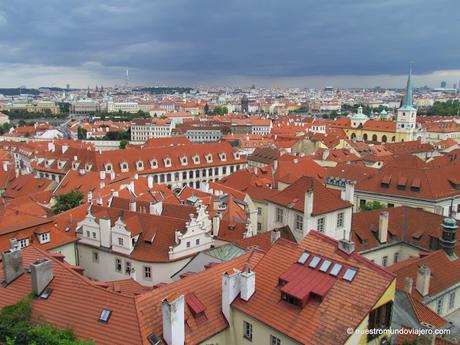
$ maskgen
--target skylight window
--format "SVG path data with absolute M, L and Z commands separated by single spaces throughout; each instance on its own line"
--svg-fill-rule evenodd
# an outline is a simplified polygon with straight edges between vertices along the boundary
M 112 311 L 108 309 L 103 309 L 100 315 L 99 321 L 106 323 L 108 322 L 111 316 Z
M 41 299 L 47 300 L 50 296 L 53 290 L 50 288 L 46 288 L 42 293 L 40 296 Z
M 326 260 L 325 260 L 320 267 L 319 271 L 320 270 L 322 272 L 326 272 L 328 270 L 332 263 L 330 262 L 332 261 Z
M 337 276 L 342 268 L 342 265 L 337 263 L 336 262 L 330 272 L 330 274 L 333 276 Z
M 309 265 L 309 267 L 314 268 L 316 268 L 319 263 L 321 259 L 322 258 L 318 256 L 314 256 Z
M 310 254 L 306 252 L 305 252 L 303 253 L 302 253 L 297 262 L 302 265 L 305 264 L 306 260 L 309 258 Z
M 348 268 L 345 273 L 343 277 L 344 280 L 348 281 L 352 281 L 356 275 L 357 271 L 356 269 L 352 268 Z

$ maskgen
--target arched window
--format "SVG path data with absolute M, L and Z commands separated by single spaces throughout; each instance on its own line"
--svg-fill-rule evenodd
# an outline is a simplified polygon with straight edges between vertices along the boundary
M 367 141 L 368 140 L 368 136 L 366 132 L 363 136 L 363 141 Z
M 375 133 L 372 137 L 372 141 L 375 142 L 377 142 L 378 138 L 377 140 L 377 136 Z
M 387 141 L 387 137 L 388 136 L 384 135 L 382 137 L 382 141 L 381 139 L 382 143 L 386 143 Z
M 396 137 L 394 135 L 392 138 L 392 142 L 395 142 L 396 141 Z

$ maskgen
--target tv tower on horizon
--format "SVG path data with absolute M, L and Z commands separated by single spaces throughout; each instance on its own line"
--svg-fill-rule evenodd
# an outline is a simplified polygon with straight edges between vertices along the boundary
M 128 87 L 129 83 L 129 69 L 126 69 L 126 73 L 125 80 L 126 87 Z

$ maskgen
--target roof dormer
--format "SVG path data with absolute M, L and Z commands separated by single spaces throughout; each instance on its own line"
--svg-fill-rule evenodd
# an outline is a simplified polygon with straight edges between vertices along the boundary
M 120 163 L 120 168 L 122 172 L 128 172 L 129 170 L 128 163 L 125 161 L 124 161 Z
M 106 163 L 104 167 L 105 167 L 105 171 L 108 172 L 114 171 L 113 170 L 113 165 L 110 163 Z
M 166 157 L 164 160 L 164 163 L 165 167 L 171 167 L 172 165 L 171 159 L 170 157 Z
M 158 168 L 158 161 L 156 159 L 152 159 L 151 161 L 150 159 L 150 165 L 152 169 L 154 169 Z
M 139 172 L 140 171 L 144 170 L 144 165 L 143 161 L 139 160 L 136 163 L 136 168 Z
M 213 159 L 212 154 L 210 153 L 208 153 L 205 157 L 207 163 L 212 163 Z
M 193 163 L 195 164 L 199 164 L 200 162 L 200 158 L 198 154 L 194 155 L 192 159 L 193 159 Z
M 180 162 L 182 166 L 186 166 L 188 164 L 188 160 L 186 156 L 182 156 L 180 159 Z
M 221 161 L 226 161 L 227 159 L 226 154 L 225 152 L 221 152 L 220 154 L 219 152 L 219 157 Z

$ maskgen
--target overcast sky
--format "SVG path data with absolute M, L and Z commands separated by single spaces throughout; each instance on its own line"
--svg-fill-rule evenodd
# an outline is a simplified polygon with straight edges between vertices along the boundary
M 414 61 L 415 84 L 437 86 L 442 79 L 451 85 L 460 81 L 460 53 L 459 0 L 160 0 L 11 0 L 0 2 L 0 86 L 15 86 L 24 85 L 32 87 L 47 85 L 84 87 L 99 84 L 111 85 L 124 83 L 125 70 L 129 68 L 130 84 L 135 85 L 249 85 L 286 87 L 291 86 L 320 87 L 327 85 L 342 87 L 403 86 L 409 61 Z

